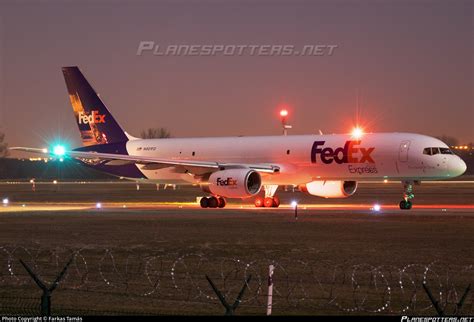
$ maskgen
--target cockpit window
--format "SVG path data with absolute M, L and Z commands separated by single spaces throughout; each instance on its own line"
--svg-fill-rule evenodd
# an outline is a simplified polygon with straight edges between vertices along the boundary
M 439 147 L 433 147 L 429 148 L 425 148 L 424 147 L 423 154 L 429 155 L 442 154 L 453 154 L 453 153 L 449 148 Z
M 440 148 L 441 155 L 442 154 L 453 154 L 453 152 L 448 148 Z

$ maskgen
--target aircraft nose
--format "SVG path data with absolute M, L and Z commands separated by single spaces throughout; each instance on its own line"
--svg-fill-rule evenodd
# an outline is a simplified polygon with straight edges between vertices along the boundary
M 449 166 L 449 171 L 452 176 L 459 176 L 463 174 L 466 171 L 467 167 L 466 163 L 459 157 L 456 156 L 456 158 L 452 158 L 454 159 L 450 161 Z

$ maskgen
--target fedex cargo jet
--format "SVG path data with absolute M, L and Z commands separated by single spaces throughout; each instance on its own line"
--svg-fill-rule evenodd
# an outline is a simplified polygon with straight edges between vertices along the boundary
M 297 185 L 303 191 L 312 195 L 327 198 L 345 198 L 355 194 L 359 180 L 398 180 L 402 182 L 403 198 L 399 204 L 401 209 L 412 208 L 413 185 L 423 180 L 435 180 L 452 178 L 465 173 L 466 165 L 458 156 L 454 155 L 447 145 L 438 139 L 423 135 L 408 133 L 370 133 L 354 136 L 350 134 L 237 137 L 144 139 L 135 138 L 124 131 L 77 67 L 63 67 L 63 72 L 74 114 L 82 139 L 83 147 L 68 151 L 49 151 L 45 149 L 26 148 L 20 147 L 11 149 L 47 154 L 54 154 L 77 159 L 85 165 L 118 176 L 133 180 L 144 179 L 156 183 L 181 184 L 198 184 L 209 196 L 201 199 L 201 207 L 206 208 L 225 207 L 226 198 L 244 198 L 255 197 L 255 206 L 260 207 L 278 207 L 280 202 L 275 193 L 279 185 Z M 260 197 L 259 193 L 263 188 L 265 197 Z

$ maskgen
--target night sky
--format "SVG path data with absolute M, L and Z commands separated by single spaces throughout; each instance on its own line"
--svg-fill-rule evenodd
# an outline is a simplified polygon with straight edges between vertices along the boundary
M 167 127 L 175 137 L 280 134 L 277 111 L 280 103 L 289 105 L 292 134 L 336 133 L 348 132 L 359 114 L 360 123 L 372 132 L 408 131 L 432 135 L 456 136 L 462 143 L 474 140 L 474 83 L 473 44 L 474 38 L 473 1 L 200 1 L 100 1 L 95 2 L 69 1 L 0 1 L 0 128 L 10 146 L 43 146 L 59 136 L 69 139 L 72 146 L 81 144 L 61 71 L 62 66 L 78 65 L 122 126 L 133 135 L 139 136 L 141 130 L 150 127 Z M 152 41 L 163 46 L 174 44 L 223 45 L 338 45 L 331 56 L 231 56 L 217 55 L 212 57 L 135 55 L 140 41 Z

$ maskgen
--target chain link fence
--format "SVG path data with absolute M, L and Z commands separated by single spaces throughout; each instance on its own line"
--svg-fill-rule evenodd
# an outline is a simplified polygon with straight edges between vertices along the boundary
M 79 249 L 47 249 L 39 247 L 3 246 L 0 250 L 0 311 L 2 315 L 39 315 L 41 291 L 20 263 L 20 258 L 47 284 L 51 284 L 67 262 L 72 260 L 61 282 L 52 295 L 51 315 L 130 315 L 191 314 L 223 314 L 225 310 L 205 276 L 209 276 L 228 301 L 233 302 L 248 277 L 252 276 L 236 314 L 265 314 L 267 306 L 268 284 L 268 266 L 274 265 L 272 306 L 274 314 L 347 314 L 436 315 L 437 311 L 423 287 L 425 285 L 446 314 L 472 315 L 474 311 L 472 292 L 466 291 L 472 280 L 474 266 L 436 261 L 429 263 L 409 263 L 401 266 L 343 262 L 338 263 L 315 259 L 311 260 L 300 260 L 296 258 L 251 258 L 211 257 L 203 253 L 179 254 L 145 248 L 117 249 L 90 246 Z

